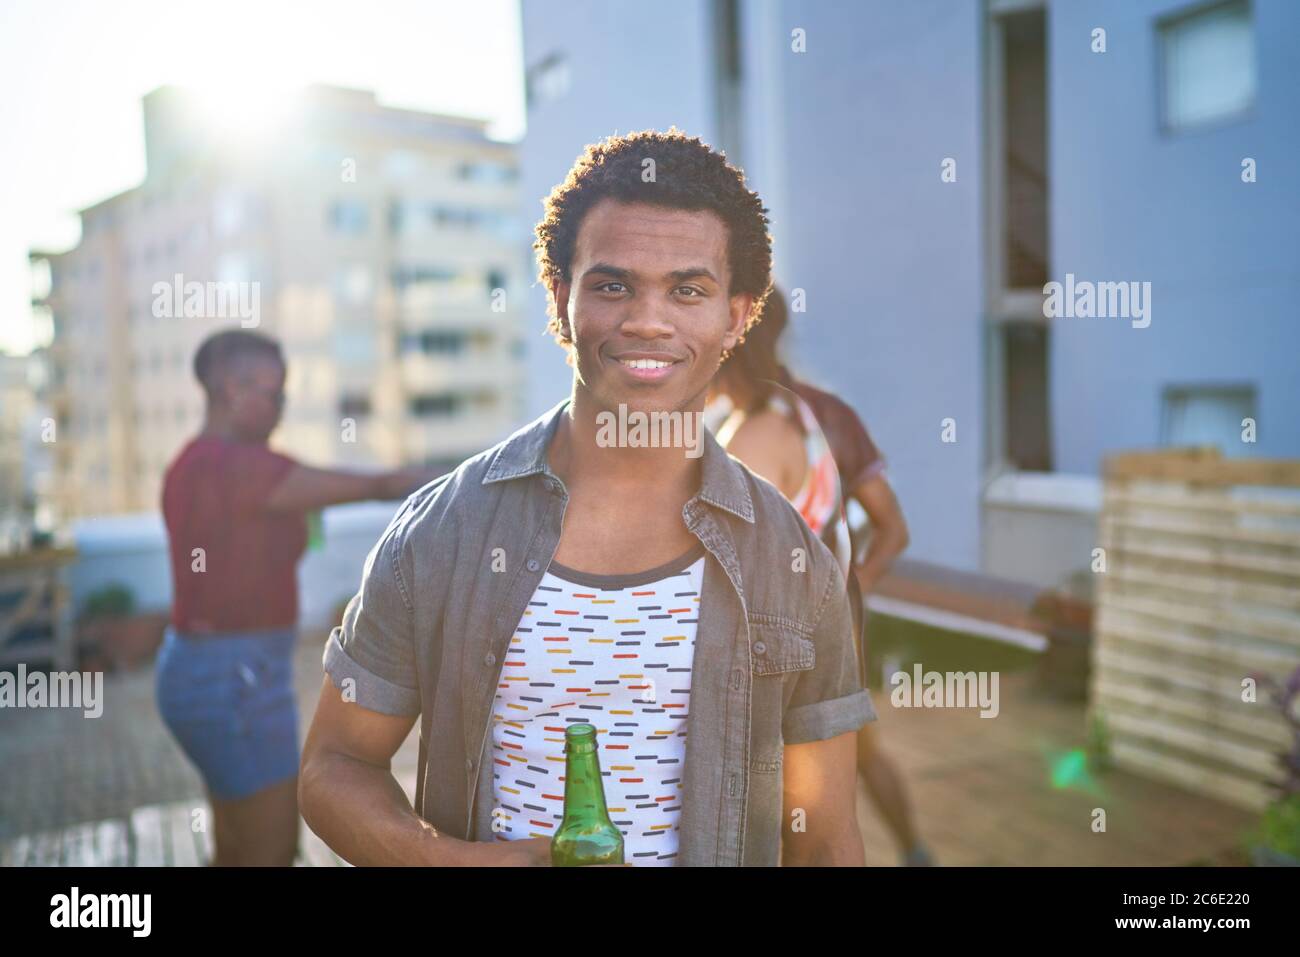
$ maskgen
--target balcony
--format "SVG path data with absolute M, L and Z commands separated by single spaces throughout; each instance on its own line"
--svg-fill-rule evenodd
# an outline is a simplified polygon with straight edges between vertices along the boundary
M 455 355 L 430 355 L 422 353 L 407 353 L 399 359 L 402 387 L 406 394 L 435 391 L 455 391 L 468 388 L 479 390 L 508 391 L 520 384 L 522 369 L 519 363 L 503 353 L 474 350 Z
M 479 318 L 489 321 L 503 317 L 509 313 L 493 313 L 491 292 L 486 283 L 416 283 L 394 292 L 399 318 L 422 326 L 451 320 L 461 322 L 466 318 Z

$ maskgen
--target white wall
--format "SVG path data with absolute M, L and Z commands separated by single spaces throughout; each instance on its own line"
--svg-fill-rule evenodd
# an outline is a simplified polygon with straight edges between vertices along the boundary
M 160 514 L 145 513 L 80 520 L 73 524 L 72 534 L 80 556 L 68 571 L 73 607 L 78 610 L 92 592 L 109 584 L 120 583 L 132 588 L 139 611 L 163 611 L 171 606 L 172 591 L 165 530 Z M 359 585 L 365 558 L 395 513 L 398 502 L 367 502 L 329 508 L 324 513 L 324 545 L 319 551 L 308 551 L 298 568 L 300 626 L 307 628 L 326 626 L 338 601 L 354 594 Z

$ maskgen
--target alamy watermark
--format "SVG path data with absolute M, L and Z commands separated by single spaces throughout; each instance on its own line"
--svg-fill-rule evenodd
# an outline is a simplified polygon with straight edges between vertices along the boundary
M 953 672 L 923 671 L 920 663 L 915 663 L 911 674 L 902 670 L 894 671 L 889 680 L 895 686 L 890 698 L 892 706 L 900 708 L 980 708 L 980 718 L 995 718 L 1000 711 L 999 696 L 999 672 Z
M 598 429 L 596 439 L 598 447 L 654 448 L 677 447 L 686 448 L 686 458 L 696 458 L 702 455 L 702 416 L 700 412 L 665 411 L 645 412 L 635 410 L 629 411 L 624 403 L 619 403 L 617 414 L 607 409 L 597 413 L 596 418 Z
M 176 273 L 171 283 L 162 281 L 154 283 L 151 289 L 153 294 L 152 315 L 158 318 L 238 318 L 243 328 L 256 328 L 260 323 L 260 283 L 256 281 L 237 281 L 213 282 L 185 281 L 182 274 Z
M 1146 328 L 1151 322 L 1151 281 L 1107 282 L 1075 281 L 1074 274 L 1067 272 L 1064 283 L 1052 281 L 1043 286 L 1044 295 L 1043 314 L 1046 318 L 1129 318 L 1133 328 Z
M 151 893 L 90 893 L 82 894 L 78 886 L 72 886 L 68 894 L 57 894 L 51 897 L 50 926 L 54 928 L 130 928 L 134 937 L 148 937 L 151 932 Z
M 0 708 L 81 708 L 86 718 L 99 718 L 103 710 L 103 672 L 51 672 L 35 671 L 29 674 L 25 664 L 18 664 L 16 675 L 0 671 Z

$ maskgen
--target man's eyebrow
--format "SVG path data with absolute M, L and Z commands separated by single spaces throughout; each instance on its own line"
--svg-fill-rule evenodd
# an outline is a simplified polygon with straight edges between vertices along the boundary
M 675 281 L 683 281 L 696 278 L 706 278 L 718 284 L 719 280 L 707 267 L 692 267 L 687 269 L 677 270 L 669 273 L 668 276 Z
M 597 262 L 583 272 L 583 278 L 598 273 L 612 276 L 619 279 L 628 279 L 633 275 L 631 270 L 625 268 L 602 262 Z
M 700 266 L 674 270 L 665 275 L 676 283 L 697 278 L 706 278 L 718 284 L 718 278 L 707 267 Z M 583 278 L 595 274 L 608 275 L 621 280 L 631 279 L 635 272 L 626 268 L 603 262 L 597 262 L 584 271 Z

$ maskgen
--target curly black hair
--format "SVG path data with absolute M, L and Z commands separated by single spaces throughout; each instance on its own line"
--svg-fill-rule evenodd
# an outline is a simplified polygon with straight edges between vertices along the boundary
M 717 214 L 728 228 L 728 258 L 731 275 L 730 295 L 747 293 L 755 297 L 743 330 L 747 332 L 759 319 L 771 282 L 772 256 L 767 211 L 757 193 L 746 188 L 744 173 L 700 140 L 672 127 L 666 132 L 647 130 L 609 138 L 586 147 L 561 185 L 557 185 L 543 202 L 544 216 L 535 226 L 538 279 L 548 288 L 548 330 L 560 345 L 570 344 L 556 316 L 556 305 L 549 291 L 553 282 L 569 280 L 576 239 L 583 216 L 601 199 L 612 198 L 622 202 L 639 202 L 686 210 L 709 210 Z M 646 159 L 654 160 L 654 182 L 643 181 Z
M 279 342 L 268 336 L 243 329 L 227 329 L 210 334 L 198 348 L 193 360 L 193 372 L 208 396 L 213 396 L 219 376 L 232 361 L 245 355 L 261 355 L 278 361 L 282 366 L 287 365 Z

